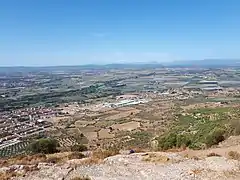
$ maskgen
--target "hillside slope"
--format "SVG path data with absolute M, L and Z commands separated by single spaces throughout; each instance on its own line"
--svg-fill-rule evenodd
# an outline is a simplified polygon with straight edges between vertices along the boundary
M 148 179 L 155 180 L 210 180 L 240 180 L 240 144 L 235 144 L 239 141 L 235 140 L 240 138 L 240 137 L 232 137 L 228 141 L 221 143 L 218 147 L 210 149 L 194 151 L 195 150 L 187 150 L 180 152 L 155 152 L 128 154 L 120 154 L 106 158 L 102 163 L 96 164 L 82 164 L 83 160 L 82 159 L 76 160 L 71 160 L 62 165 L 44 164 L 39 164 L 39 170 L 37 171 L 30 172 L 24 177 L 14 178 L 20 180 L 54 180 L 58 179 L 71 180 L 75 177 L 88 177 L 95 180 L 144 180 Z

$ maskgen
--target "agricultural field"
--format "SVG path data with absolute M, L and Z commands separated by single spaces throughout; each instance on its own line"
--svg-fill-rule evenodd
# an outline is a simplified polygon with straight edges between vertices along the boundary
M 3 157 L 8 157 L 17 155 L 25 153 L 26 147 L 28 146 L 29 142 L 27 141 L 21 141 L 23 142 L 19 142 L 13 145 L 0 149 L 0 155 L 1 159 Z
M 25 72 L 19 78 L 19 74 L 7 75 L 3 74 L 0 100 L 1 118 L 0 128 L 6 129 L 6 121 L 11 119 L 13 133 L 16 128 L 21 134 L 25 134 L 27 139 L 30 138 L 29 129 L 38 126 L 44 136 L 56 139 L 60 145 L 60 151 L 67 151 L 76 144 L 84 144 L 94 150 L 100 147 L 114 146 L 125 149 L 136 147 L 150 149 L 152 141 L 158 142 L 158 149 L 166 149 L 184 146 L 198 149 L 207 147 L 239 131 L 233 128 L 239 116 L 237 111 L 240 91 L 237 87 L 238 78 L 234 71 L 224 70 L 226 76 L 221 76 L 223 70 L 219 69 L 173 68 L 154 67 L 148 68 L 144 66 L 140 69 L 122 68 L 118 66 L 113 69 L 109 67 L 89 69 L 72 67 L 70 69 L 61 67 L 59 71 L 55 69 L 43 69 L 43 72 L 35 71 Z M 11 156 L 24 151 L 25 142 L 1 150 L 1 156 Z M 5 132 L 0 141 L 5 143 L 9 138 Z M 230 87 L 221 86 L 230 84 L 236 84 Z M 18 121 L 23 121 L 22 125 L 18 125 Z M 212 87 L 219 87 L 219 89 L 210 89 Z M 36 138 L 40 133 L 36 131 Z M 13 138 L 18 138 L 12 133 Z M 31 127 L 26 126 L 31 123 Z

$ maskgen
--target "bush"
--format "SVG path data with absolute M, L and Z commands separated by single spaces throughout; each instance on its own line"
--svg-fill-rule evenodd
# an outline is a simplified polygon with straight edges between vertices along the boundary
M 148 132 L 142 131 L 138 132 L 136 132 L 130 135 L 131 139 L 131 140 L 126 142 L 126 144 L 124 146 L 128 148 L 140 148 L 144 149 L 149 148 L 149 143 L 152 137 L 152 134 Z
M 69 160 L 74 159 L 81 159 L 85 157 L 84 154 L 83 154 L 79 152 L 72 152 L 72 153 L 68 155 L 68 158 Z
M 40 139 L 31 143 L 27 148 L 30 152 L 35 154 L 40 153 L 47 154 L 56 153 L 57 151 L 57 147 L 59 146 L 58 142 L 55 139 L 45 138 L 44 139 Z
M 217 157 L 221 157 L 222 156 L 216 153 L 213 152 L 208 154 L 207 153 L 207 157 L 213 157 L 213 156 Z
M 75 145 L 71 147 L 71 151 L 77 151 L 82 152 L 83 151 L 87 151 L 88 149 L 85 145 L 79 144 L 75 144 Z
M 232 159 L 236 160 L 240 160 L 240 153 L 239 153 L 235 151 L 230 151 L 228 154 L 228 156 Z
M 231 122 L 231 126 L 233 130 L 233 135 L 237 136 L 240 135 L 240 120 L 234 120 Z
M 165 150 L 175 148 L 183 148 L 188 147 L 192 149 L 200 149 L 206 147 L 206 146 L 209 147 L 217 144 L 225 139 L 224 134 L 225 136 L 225 130 L 222 128 L 218 128 L 220 127 L 213 129 L 210 133 L 206 131 L 203 131 L 203 128 L 199 130 L 198 130 L 196 134 L 190 134 L 186 133 L 182 134 L 178 134 L 178 131 L 173 131 L 170 133 L 166 134 L 159 138 L 158 137 L 159 147 L 163 150 Z
M 70 180 L 92 180 L 88 177 L 75 177 Z
M 58 163 L 62 161 L 62 159 L 58 157 L 51 157 L 47 158 L 46 162 L 49 163 L 53 163 L 54 164 Z
M 216 128 L 211 132 L 210 132 L 208 136 L 206 138 L 206 144 L 209 148 L 210 147 L 214 145 L 216 145 L 220 142 L 224 141 L 225 140 L 224 133 L 225 135 L 225 130 L 221 128 Z
M 189 136 L 187 135 L 178 135 L 176 141 L 176 147 L 187 147 L 191 144 L 191 140 Z
M 188 147 L 191 149 L 197 150 L 205 148 L 205 144 L 204 144 L 200 142 L 191 142 L 191 143 Z
M 187 147 L 191 144 L 191 140 L 189 135 L 186 134 L 182 135 L 177 135 L 177 133 L 171 133 L 163 137 L 159 140 L 159 145 L 161 149 L 165 150 L 177 147 L 178 148 L 183 147 Z
M 175 133 L 171 133 L 167 135 L 166 136 L 161 138 L 159 141 L 159 145 L 161 149 L 165 150 L 170 149 L 176 147 L 177 141 L 177 135 Z

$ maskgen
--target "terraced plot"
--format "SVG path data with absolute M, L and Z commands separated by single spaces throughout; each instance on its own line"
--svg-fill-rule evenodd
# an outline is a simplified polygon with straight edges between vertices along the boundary
M 24 142 L 19 142 L 10 146 L 6 147 L 5 147 L 2 149 L 0 149 L 0 157 L 8 157 L 24 153 L 29 143 L 28 141 L 22 141 Z

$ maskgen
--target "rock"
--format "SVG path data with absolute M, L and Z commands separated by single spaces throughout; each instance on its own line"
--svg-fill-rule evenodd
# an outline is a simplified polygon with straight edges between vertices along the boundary
M 69 164 L 57 165 L 44 163 L 40 163 L 38 167 L 41 168 L 37 171 L 30 172 L 24 177 L 16 177 L 15 180 L 70 180 L 74 177 L 84 177 L 88 176 L 92 179 L 97 180 L 130 180 L 134 179 L 139 180 L 144 180 L 148 179 L 157 180 L 224 180 L 236 180 L 240 179 L 239 162 L 235 160 L 230 160 L 224 157 L 209 157 L 198 160 L 191 159 L 182 157 L 179 153 L 163 152 L 151 152 L 147 153 L 136 153 L 128 155 L 124 154 L 115 155 L 107 158 L 100 164 L 95 164 L 83 165 L 79 164 L 73 169 Z M 22 166 L 15 166 L 20 170 Z M 149 161 L 143 160 L 149 157 Z M 4 170 L 2 167 L 0 170 Z

